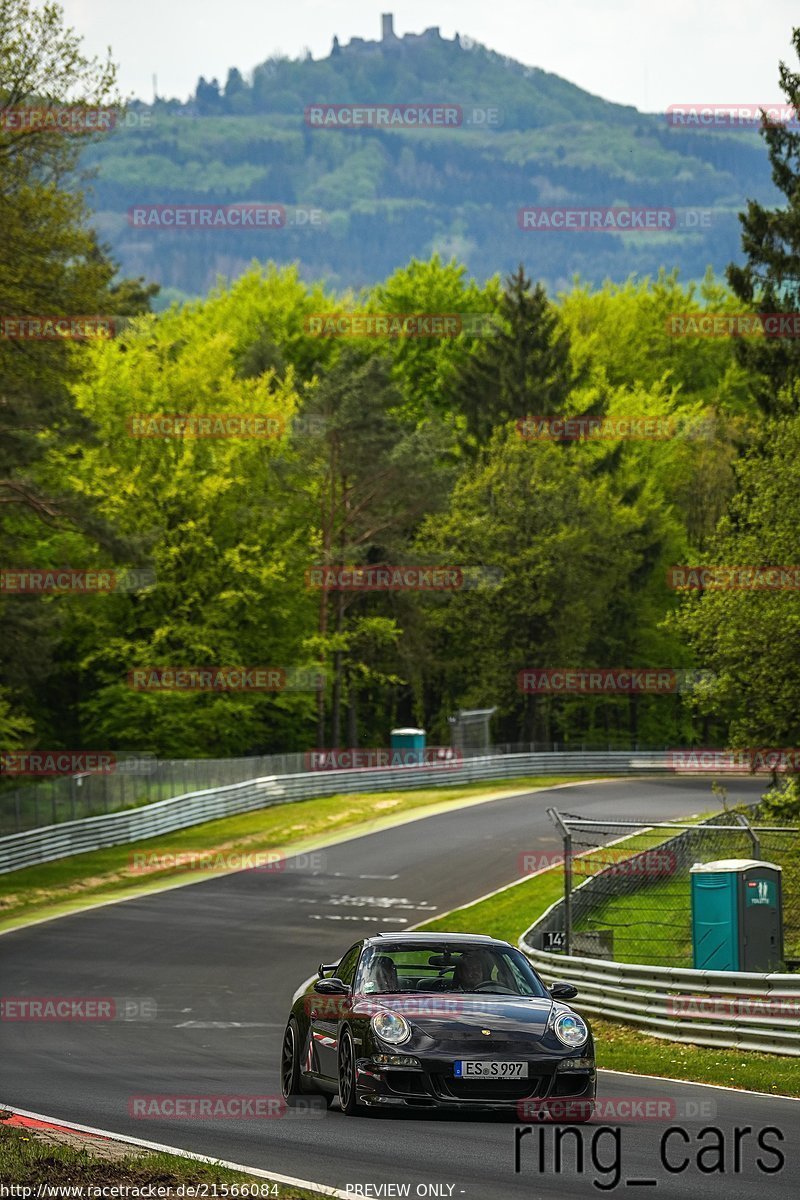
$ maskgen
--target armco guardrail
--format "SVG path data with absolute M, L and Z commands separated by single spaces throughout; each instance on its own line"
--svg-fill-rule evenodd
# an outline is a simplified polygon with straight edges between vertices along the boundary
M 147 752 L 110 751 L 114 769 L 73 775 L 49 775 L 14 786 L 14 768 L 6 764 L 4 755 L 0 752 L 0 837 L 51 824 L 108 814 L 196 792 L 220 788 L 261 778 L 305 773 L 319 768 L 319 763 L 312 760 L 312 752 L 288 752 L 234 758 L 164 759 Z M 571 746 L 555 743 L 507 743 L 479 748 L 472 747 L 454 752 L 467 757 L 552 753 L 556 752 L 663 751 L 665 747 L 637 744 L 624 746 L 605 744 L 584 744 Z M 336 764 L 340 769 L 381 765 L 377 761 L 343 762 Z M 429 747 L 429 758 L 437 760 L 448 756 L 448 748 Z
M 465 758 L 456 765 L 414 766 L 371 769 L 317 771 L 263 777 L 221 787 L 197 791 L 131 809 L 45 826 L 0 838 L 0 874 L 74 854 L 112 846 L 136 842 L 221 817 L 279 804 L 343 792 L 375 791 L 449 785 L 540 774 L 634 774 L 670 771 L 666 751 L 599 751 L 504 754 Z
M 570 957 L 531 948 L 524 935 L 519 944 L 535 968 L 548 980 L 558 979 L 575 984 L 580 995 L 570 1004 L 589 1015 L 619 1020 L 671 1041 L 800 1056 L 800 975 L 732 973 L 629 964 L 581 957 Z

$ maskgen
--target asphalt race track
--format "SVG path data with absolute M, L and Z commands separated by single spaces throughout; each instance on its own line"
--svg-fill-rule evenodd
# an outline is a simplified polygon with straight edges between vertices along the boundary
M 556 1126 L 537 1126 L 519 1142 L 520 1172 L 514 1171 L 516 1124 L 512 1119 L 406 1113 L 348 1120 L 336 1107 L 323 1116 L 288 1116 L 271 1120 L 143 1120 L 129 1115 L 130 1097 L 160 1095 L 279 1095 L 278 1064 L 281 1037 L 293 993 L 323 959 L 333 961 L 360 935 L 414 925 L 518 878 L 520 854 L 560 850 L 545 809 L 552 804 L 587 816 L 668 819 L 714 808 L 707 780 L 673 779 L 617 780 L 499 800 L 420 820 L 326 849 L 322 870 L 247 871 L 59 919 L 0 936 L 0 989 L 5 997 L 83 996 L 153 998 L 158 1010 L 154 1019 L 99 1022 L 0 1021 L 0 1101 L 25 1109 L 176 1146 L 366 1195 L 463 1196 L 476 1200 L 638 1194 L 752 1199 L 778 1187 L 785 1196 L 800 1195 L 800 1103 L 608 1072 L 601 1077 L 599 1097 L 651 1098 L 677 1103 L 677 1116 L 659 1120 L 632 1119 L 569 1129 L 556 1162 Z M 755 794 L 754 781 L 730 781 L 731 801 Z M 667 1144 L 669 1171 L 661 1161 L 659 1142 L 668 1125 L 682 1128 Z M 721 1132 L 697 1137 L 707 1125 Z

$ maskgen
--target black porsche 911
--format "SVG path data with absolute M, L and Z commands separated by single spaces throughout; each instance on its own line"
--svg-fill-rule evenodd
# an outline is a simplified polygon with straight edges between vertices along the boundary
M 336 964 L 320 964 L 318 978 L 294 1001 L 282 1044 L 281 1089 L 289 1105 L 301 1096 L 317 1093 L 330 1105 L 337 1096 L 344 1114 L 352 1116 L 383 1108 L 510 1109 L 580 1124 L 591 1116 L 596 1086 L 594 1045 L 589 1025 L 564 1002 L 578 994 L 572 984 L 556 983 L 548 988 L 522 953 L 508 943 L 488 937 L 460 934 L 406 932 L 381 934 L 357 941 Z

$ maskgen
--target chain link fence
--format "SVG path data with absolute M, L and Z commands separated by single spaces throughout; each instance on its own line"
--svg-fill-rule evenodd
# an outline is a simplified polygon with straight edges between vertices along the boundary
M 225 786 L 267 776 L 299 774 L 309 770 L 309 751 L 237 758 L 160 760 L 153 755 L 115 752 L 116 764 L 112 772 L 45 778 L 14 787 L 0 772 L 0 836 L 136 807 L 200 790 Z M 525 753 L 602 752 L 620 749 L 608 744 L 509 743 L 488 747 L 466 744 L 455 747 L 462 758 Z M 634 745 L 632 751 L 659 751 L 665 748 Z
M 728 859 L 760 859 L 782 867 L 784 914 L 784 951 L 787 970 L 800 968 L 800 828 L 761 825 L 758 805 L 742 810 L 727 810 L 687 828 L 673 822 L 654 825 L 619 819 L 589 821 L 560 811 L 557 815 L 572 852 L 565 859 L 565 893 L 569 879 L 569 926 L 573 952 L 628 963 L 645 963 L 666 967 L 692 967 L 692 949 L 690 869 L 693 864 Z M 554 915 L 548 947 L 560 948 L 555 930 L 565 925 L 565 909 Z

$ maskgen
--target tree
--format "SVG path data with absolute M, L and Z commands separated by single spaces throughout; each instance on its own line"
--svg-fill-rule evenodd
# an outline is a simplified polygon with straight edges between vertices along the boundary
M 384 313 L 438 314 L 464 316 L 466 328 L 457 336 L 403 337 L 388 340 L 386 349 L 393 361 L 393 377 L 403 395 L 403 412 L 418 421 L 434 415 L 453 421 L 453 407 L 447 384 L 453 372 L 463 364 L 477 344 L 476 335 L 469 323 L 471 313 L 476 315 L 476 331 L 490 325 L 500 302 L 501 291 L 498 280 L 492 279 L 482 286 L 468 278 L 464 267 L 454 262 L 443 263 L 436 254 L 428 261 L 412 260 L 408 265 L 399 268 L 384 282 L 376 286 L 370 295 L 368 307 Z
M 76 110 L 113 101 L 114 66 L 85 58 L 76 35 L 62 26 L 62 13 L 54 3 L 37 10 L 26 0 L 0 0 L 0 117 L 0 227 L 3 231 L 3 252 L 0 258 L 0 310 L 6 315 L 72 315 L 109 312 L 107 287 L 114 270 L 86 226 L 88 213 L 83 193 L 73 186 L 79 155 L 91 134 L 25 125 L 24 113 L 33 107 L 51 108 L 69 102 Z M 46 520 L 57 519 L 59 504 L 41 493 L 31 477 L 32 466 L 43 456 L 55 430 L 76 421 L 65 384 L 77 375 L 78 357 L 66 342 L 1 339 L 0 344 L 0 379 L 3 393 L 0 431 L 0 505 L 24 505 Z
M 800 717 L 796 700 L 800 691 L 800 592 L 793 588 L 773 590 L 761 587 L 754 590 L 736 588 L 688 593 L 675 622 L 689 642 L 699 663 L 711 673 L 711 682 L 698 699 L 699 709 L 724 721 L 733 747 L 793 747 L 800 744 Z M 762 439 L 737 463 L 738 490 L 718 528 L 706 563 L 735 566 L 786 566 L 796 570 L 800 554 L 800 416 L 791 414 L 769 419 Z M 796 405 L 797 396 L 779 398 L 787 410 Z
M 734 292 L 748 307 L 757 305 L 763 313 L 796 313 L 800 311 L 800 134 L 789 124 L 764 120 L 761 132 L 767 145 L 774 183 L 786 198 L 786 207 L 769 210 L 751 199 L 739 219 L 742 226 L 742 244 L 747 260 L 744 266 L 730 264 L 727 275 Z M 800 377 L 800 341 L 791 337 L 757 337 L 737 340 L 739 359 L 753 372 L 755 396 L 765 413 L 775 414 L 795 402 L 796 392 L 790 385 Z M 781 61 L 779 70 L 781 87 L 795 114 L 800 110 L 800 75 Z M 793 29 L 792 45 L 800 58 L 800 30 Z
M 390 358 L 368 350 L 347 348 L 310 394 L 302 413 L 321 422 L 323 436 L 302 446 L 299 456 L 300 475 L 317 508 L 318 562 L 323 565 L 349 565 L 403 560 L 402 555 L 419 520 L 436 505 L 438 491 L 443 498 L 445 477 L 437 464 L 446 446 L 443 430 L 426 422 L 416 423 L 399 415 L 401 395 L 392 379 Z M 389 682 L 389 671 L 378 664 L 383 651 L 397 639 L 397 624 L 390 614 L 391 598 L 322 589 L 319 596 L 318 645 L 323 658 L 333 660 L 330 730 L 333 745 L 339 745 L 344 707 L 349 710 L 348 729 L 354 731 L 357 694 L 365 684 Z M 317 698 L 317 738 L 319 747 L 326 745 L 326 689 L 321 681 Z M 357 652 L 367 648 L 378 658 L 358 657 Z
M 219 84 L 216 78 L 209 82 L 202 76 L 198 80 L 195 97 L 199 113 L 203 115 L 216 115 L 223 111 L 223 99 L 220 94 Z
M 229 99 L 247 90 L 247 86 L 238 68 L 232 66 L 229 70 L 224 90 L 225 99 Z
M 77 118 L 100 106 L 110 113 L 117 104 L 114 64 L 85 57 L 75 32 L 63 26 L 63 14 L 55 3 L 36 7 L 26 0 L 0 0 L 0 230 L 0 312 L 7 317 L 130 315 L 146 310 L 156 287 L 132 280 L 113 281 L 117 268 L 91 231 L 79 160 L 82 150 L 97 135 L 84 131 L 79 120 L 67 127 L 28 117 L 32 110 L 41 118 L 66 105 Z M 23 565 L 41 543 L 61 529 L 83 530 L 113 553 L 121 552 L 120 540 L 78 490 L 69 485 L 69 472 L 44 476 L 48 458 L 62 440 L 85 445 L 94 437 L 91 424 L 75 407 L 70 390 L 85 366 L 87 347 L 69 339 L 33 340 L 2 336 L 0 340 L 0 549 L 3 563 Z M 12 715 L 20 702 L 37 715 L 37 729 L 48 728 L 34 691 L 52 672 L 60 626 L 51 607 L 3 596 L 3 631 L 0 672 L 10 688 Z M 32 719 L 20 715 L 9 726 L 17 738 L 31 734 Z
M 563 741 L 586 733 L 593 703 L 520 693 L 517 673 L 530 667 L 642 665 L 645 652 L 655 653 L 651 635 L 662 612 L 647 603 L 643 618 L 635 620 L 637 601 L 666 562 L 674 527 L 656 489 L 644 485 L 632 499 L 621 495 L 632 481 L 627 473 L 621 488 L 613 478 L 593 471 L 594 447 L 576 446 L 574 455 L 555 444 L 526 445 L 511 426 L 495 430 L 485 456 L 458 480 L 446 514 L 425 522 L 419 538 L 454 563 L 496 569 L 499 580 L 452 594 L 430 613 L 432 650 L 426 660 L 426 673 L 444 706 L 482 707 L 498 705 L 501 738 L 516 741 L 550 740 L 559 732 Z M 643 626 L 652 632 L 647 646 Z
M 314 604 L 303 588 L 303 569 L 308 555 L 303 511 L 285 489 L 279 465 L 286 448 L 285 437 L 137 437 L 129 421 L 160 413 L 273 415 L 289 427 L 298 403 L 291 368 L 280 382 L 270 373 L 243 379 L 235 370 L 237 324 L 251 324 L 253 295 L 245 283 L 238 303 L 216 297 L 197 307 L 139 319 L 122 338 L 94 345 L 90 370 L 76 388 L 77 402 L 100 434 L 97 445 L 63 445 L 48 467 L 54 473 L 69 472 L 106 518 L 126 536 L 144 545 L 155 577 L 153 585 L 138 591 L 48 598 L 49 608 L 62 610 L 62 694 L 75 698 L 69 715 L 78 744 L 148 748 L 165 757 L 196 757 L 303 749 L 311 741 L 313 690 L 160 693 L 130 688 L 127 675 L 134 668 L 168 666 L 274 667 L 287 671 L 303 666 L 303 639 L 310 631 Z M 47 549 L 57 562 L 63 559 L 64 534 Z
M 550 303 L 543 287 L 538 283 L 532 288 L 521 264 L 516 273 L 508 279 L 499 305 L 497 326 L 479 341 L 473 353 L 457 366 L 448 389 L 453 406 L 465 416 L 473 448 L 485 445 L 494 428 L 511 420 L 516 420 L 530 414 L 546 416 L 560 412 L 574 383 L 570 357 L 570 341 L 557 312 Z

